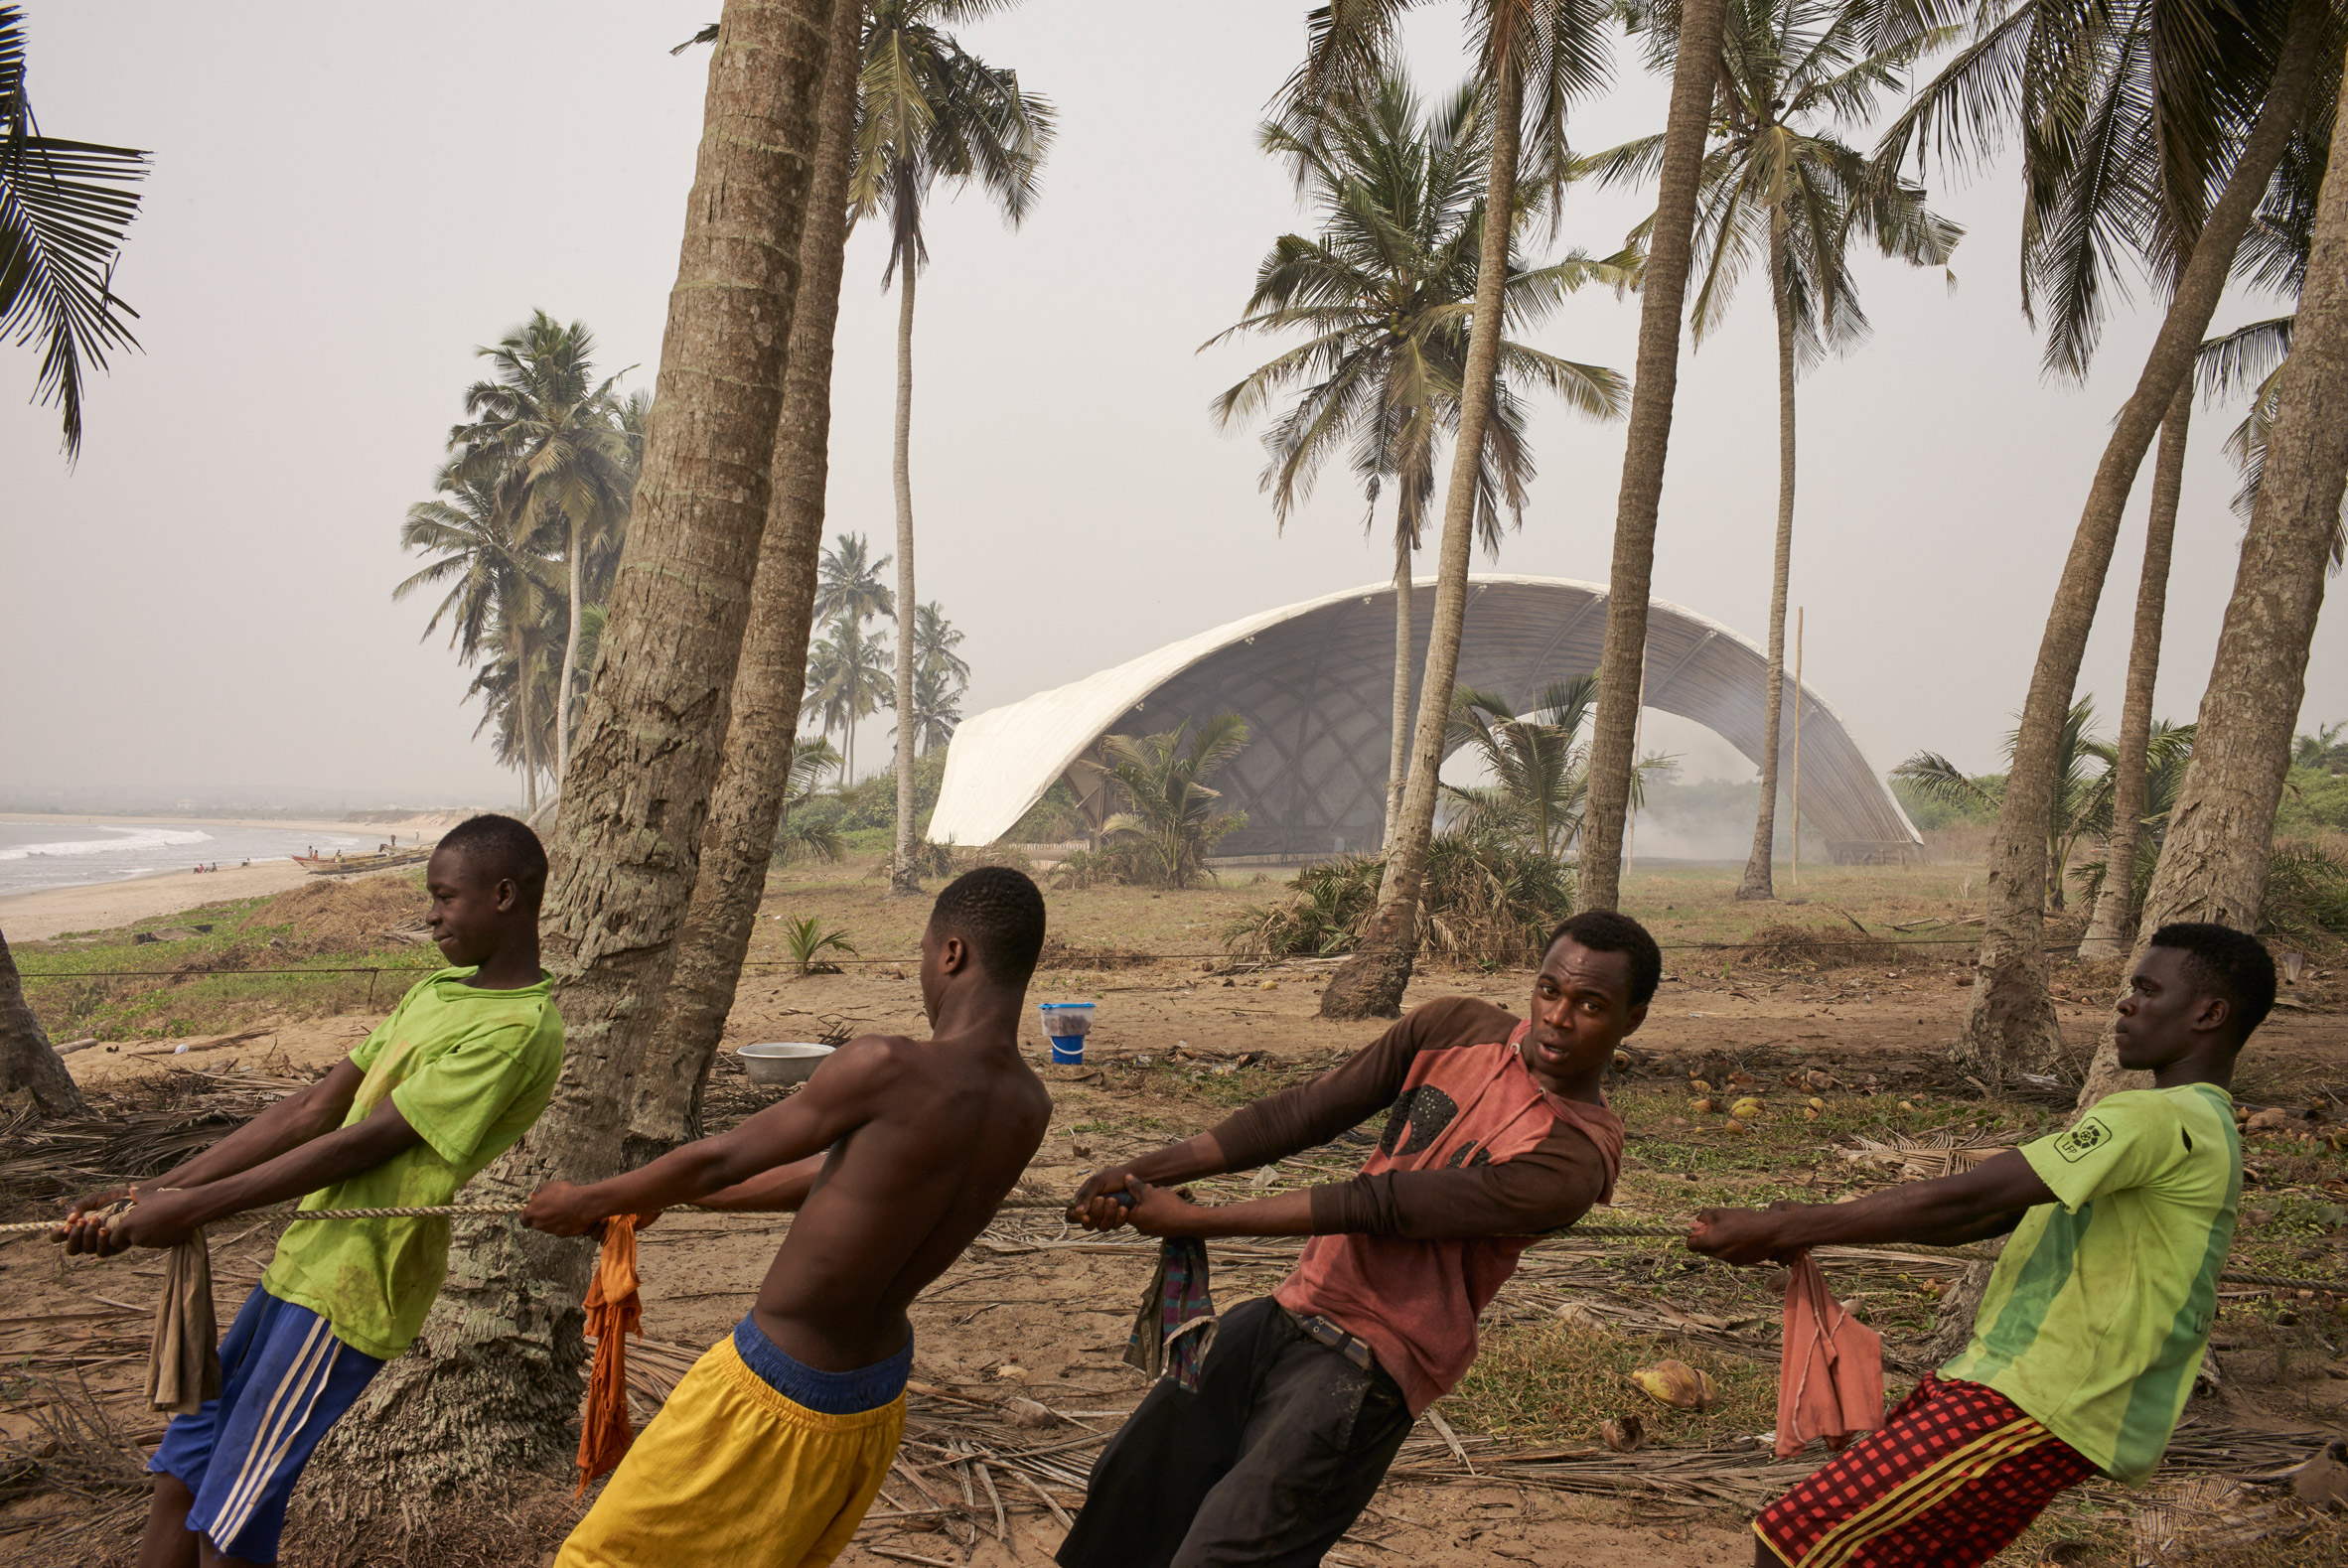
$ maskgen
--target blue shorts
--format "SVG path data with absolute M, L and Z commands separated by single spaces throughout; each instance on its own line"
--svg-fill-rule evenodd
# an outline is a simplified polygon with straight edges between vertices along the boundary
M 256 1562 L 275 1562 L 290 1492 L 314 1450 L 332 1425 L 358 1398 L 383 1363 L 335 1339 L 327 1320 L 255 1287 L 238 1311 L 220 1349 L 223 1393 L 192 1413 L 173 1417 L 147 1469 L 176 1478 L 196 1497 L 186 1524 L 206 1536 L 220 1553 Z

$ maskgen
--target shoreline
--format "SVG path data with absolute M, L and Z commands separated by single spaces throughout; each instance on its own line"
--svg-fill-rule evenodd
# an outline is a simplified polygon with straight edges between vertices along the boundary
M 310 873 L 289 858 L 200 874 L 184 869 L 159 871 L 121 879 L 0 895 L 0 931 L 11 943 L 46 941 L 67 930 L 109 930 L 153 917 L 169 915 L 210 904 L 285 891 L 306 881 Z
M 47 941 L 66 931 L 109 930 L 207 905 L 279 893 L 305 884 L 311 873 L 288 856 L 199 874 L 186 867 L 160 869 L 133 876 L 0 893 L 0 933 L 13 943 Z M 292 834 L 314 833 L 363 838 L 369 833 L 435 838 L 469 812 L 412 812 L 393 820 L 337 822 L 315 819 L 268 819 L 87 813 L 0 812 L 0 822 L 78 824 L 104 827 L 144 825 L 264 829 Z

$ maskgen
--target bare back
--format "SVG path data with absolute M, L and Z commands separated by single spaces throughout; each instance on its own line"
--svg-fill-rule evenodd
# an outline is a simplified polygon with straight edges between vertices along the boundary
M 820 1371 L 850 1371 L 885 1359 L 902 1348 L 910 1331 L 905 1309 L 987 1224 L 1039 1146 L 1052 1114 L 1049 1092 L 1017 1053 L 1016 1035 L 1007 1029 L 992 1038 L 936 1039 L 922 1044 L 903 1037 L 870 1037 L 851 1043 L 817 1076 L 854 1077 L 851 1093 L 869 1112 L 834 1144 L 762 1285 L 752 1316 L 784 1353 Z

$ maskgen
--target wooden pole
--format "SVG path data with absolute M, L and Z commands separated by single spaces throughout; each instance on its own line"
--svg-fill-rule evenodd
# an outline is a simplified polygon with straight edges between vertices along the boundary
M 1800 746 L 1802 715 L 1802 689 L 1804 609 L 1797 607 L 1796 684 L 1794 696 L 1792 766 L 1791 773 L 1792 855 L 1791 882 L 1793 886 L 1799 887 L 1800 852 L 1799 847 L 1800 819 Z

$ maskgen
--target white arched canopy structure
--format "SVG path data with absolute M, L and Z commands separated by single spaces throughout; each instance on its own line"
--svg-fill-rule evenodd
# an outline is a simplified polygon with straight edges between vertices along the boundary
M 1394 654 L 1394 587 L 1383 583 L 1263 612 L 1188 638 L 1081 680 L 972 717 L 954 736 L 929 836 L 936 842 L 990 844 L 1010 830 L 1063 775 L 1089 804 L 1101 788 L 1098 773 L 1081 766 L 1103 735 L 1154 733 L 1235 711 L 1247 722 L 1250 745 L 1216 781 L 1228 808 L 1247 812 L 1247 825 L 1223 839 L 1220 853 L 1309 856 L 1375 849 L 1382 841 Z M 1602 585 L 1548 578 L 1481 574 L 1471 579 L 1458 673 L 1459 684 L 1498 692 L 1523 710 L 1552 682 L 1594 670 L 1604 641 L 1606 590 Z M 1717 733 L 1758 765 L 1764 727 L 1765 654 L 1731 629 L 1675 605 L 1655 600 L 1650 612 L 1645 706 L 1690 718 Z M 1802 812 L 1839 861 L 1899 859 L 1920 848 L 1920 837 L 1828 703 L 1803 688 Z M 1432 618 L 1431 579 L 1413 595 L 1418 685 Z M 1788 701 L 1782 767 L 1790 778 L 1794 730 Z

